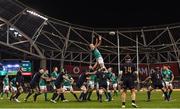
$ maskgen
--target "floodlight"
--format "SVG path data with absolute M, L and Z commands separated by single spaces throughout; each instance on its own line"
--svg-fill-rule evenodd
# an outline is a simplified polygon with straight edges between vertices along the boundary
M 46 20 L 47 20 L 49 19 L 45 17 L 40 15 L 39 14 L 35 12 L 30 10 L 27 10 L 25 11 L 33 15 L 43 19 Z

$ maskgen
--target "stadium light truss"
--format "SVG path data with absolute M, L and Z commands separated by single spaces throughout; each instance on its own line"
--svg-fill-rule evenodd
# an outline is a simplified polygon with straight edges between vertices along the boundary
M 44 19 L 46 21 L 49 19 L 35 12 L 30 10 L 26 10 L 26 12 L 38 17 Z
M 14 29 L 16 28 L 10 27 L 9 29 L 12 33 L 13 31 L 14 37 L 22 37 L 22 36 L 19 32 Z
M 14 31 L 15 29 L 11 27 L 9 29 L 10 31 Z

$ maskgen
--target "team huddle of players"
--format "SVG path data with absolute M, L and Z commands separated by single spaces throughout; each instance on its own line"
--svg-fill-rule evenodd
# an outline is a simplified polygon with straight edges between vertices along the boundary
M 133 64 L 129 55 L 125 56 L 125 63 L 121 67 L 122 73 L 119 73 L 118 78 L 121 78 L 117 82 L 117 76 L 112 72 L 112 68 L 106 68 L 101 54 L 98 49 L 100 45 L 102 40 L 101 36 L 97 36 L 95 44 L 90 44 L 89 46 L 92 53 L 96 60 L 96 64 L 93 66 L 89 66 L 89 68 L 83 70 L 78 79 L 76 83 L 74 83 L 74 79 L 65 71 L 62 68 L 59 72 L 57 67 L 54 67 L 53 72 L 49 74 L 48 71 L 42 68 L 36 73 L 34 74 L 32 79 L 29 84 L 30 84 L 30 88 L 28 89 L 28 93 L 24 100 L 26 103 L 32 94 L 35 102 L 37 98 L 40 94 L 44 94 L 46 102 L 48 100 L 47 95 L 47 84 L 50 84 L 53 88 L 53 94 L 50 100 L 52 103 L 56 103 L 60 99 L 65 102 L 66 101 L 64 94 L 65 91 L 69 90 L 77 101 L 82 101 L 91 100 L 91 95 L 94 90 L 96 90 L 97 98 L 98 102 L 102 102 L 103 93 L 104 95 L 105 93 L 107 101 L 113 100 L 111 91 L 110 86 L 114 89 L 114 94 L 117 94 L 117 86 L 119 85 L 123 86 L 120 88 L 122 89 L 121 94 L 122 107 L 125 108 L 126 98 L 127 89 L 130 89 L 131 93 L 132 105 L 133 107 L 137 107 L 135 102 L 136 98 L 136 87 L 135 81 L 137 81 L 137 75 L 138 73 L 135 65 Z M 172 88 L 172 83 L 174 76 L 172 72 L 166 64 L 163 67 L 162 74 L 159 68 L 156 68 L 155 71 L 147 78 L 141 83 L 151 83 L 148 86 L 148 92 L 147 90 L 148 100 L 146 101 L 150 101 L 151 90 L 158 88 L 161 89 L 164 95 L 166 101 L 170 100 L 173 87 Z M 24 87 L 22 72 L 22 68 L 20 68 L 15 78 L 13 78 L 10 82 L 11 95 L 10 100 L 14 101 L 19 102 L 18 98 L 23 91 L 23 85 Z M 4 79 L 4 93 L 8 93 L 9 91 L 8 75 Z M 78 97 L 73 89 L 73 84 L 77 84 L 75 86 L 81 90 L 80 96 Z

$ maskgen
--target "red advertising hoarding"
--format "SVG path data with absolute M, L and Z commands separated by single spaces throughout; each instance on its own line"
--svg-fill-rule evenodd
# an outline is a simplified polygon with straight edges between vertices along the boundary
M 148 64 L 150 65 L 146 64 L 139 64 L 139 67 L 140 79 L 144 80 L 142 79 L 144 79 L 152 72 L 153 72 L 155 67 L 159 67 L 161 70 L 162 72 L 162 66 L 165 64 Z M 79 65 L 81 66 L 69 65 L 65 65 L 65 69 L 69 74 L 70 72 L 72 76 L 76 78 L 77 77 L 82 73 L 82 69 L 86 69 L 89 67 L 87 66 L 83 66 Z M 176 77 L 180 76 L 178 64 L 176 63 L 168 63 L 164 65 L 168 65 L 172 71 L 175 76 Z M 117 71 L 119 70 L 114 70 Z

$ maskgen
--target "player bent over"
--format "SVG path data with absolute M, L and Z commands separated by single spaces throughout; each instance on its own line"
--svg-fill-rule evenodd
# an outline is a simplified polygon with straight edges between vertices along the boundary
M 135 73 L 136 69 L 135 65 L 131 62 L 131 58 L 128 54 L 125 58 L 125 64 L 121 67 L 123 68 L 121 68 L 123 72 L 122 77 L 123 84 L 122 89 L 121 97 L 122 101 L 122 108 L 125 108 L 126 98 L 127 89 L 129 88 L 131 92 L 132 106 L 136 108 L 138 106 L 135 104 L 136 94 L 135 85 L 135 81 L 137 78 L 136 79 L 136 75 Z

